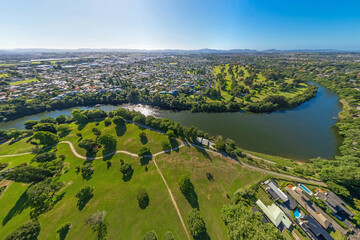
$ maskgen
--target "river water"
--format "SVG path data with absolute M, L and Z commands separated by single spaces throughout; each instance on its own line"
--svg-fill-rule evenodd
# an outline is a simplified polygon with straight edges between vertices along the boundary
M 334 127 L 336 122 L 335 118 L 341 109 L 338 97 L 327 89 L 320 86 L 316 97 L 294 109 L 285 111 L 277 111 L 272 113 L 256 114 L 239 112 L 233 113 L 192 113 L 188 111 L 173 112 L 175 111 L 162 110 L 148 106 L 127 104 L 122 106 L 128 109 L 139 111 L 146 115 L 152 115 L 156 117 L 164 117 L 182 124 L 186 126 L 195 126 L 204 131 L 209 133 L 214 136 L 221 135 L 226 138 L 230 138 L 235 140 L 239 146 L 248 150 L 287 157 L 302 161 L 317 157 L 332 158 L 338 153 L 338 148 L 341 143 L 341 138 Z M 46 116 L 55 117 L 61 115 L 71 115 L 73 108 L 70 109 L 51 111 L 21 118 L 8 122 L 0 123 L 0 129 L 16 128 L 20 129 L 24 128 L 23 122 L 31 119 L 38 120 Z M 121 106 L 104 105 L 99 107 L 109 112 Z M 95 107 L 77 107 L 77 109 L 92 109 Z

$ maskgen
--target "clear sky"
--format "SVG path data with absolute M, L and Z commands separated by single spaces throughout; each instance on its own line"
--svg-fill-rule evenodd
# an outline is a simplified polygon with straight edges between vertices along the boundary
M 196 49 L 205 48 L 226 49 L 243 48 L 263 50 L 272 48 L 279 49 L 327 49 L 360 50 L 360 0 L 354 0 L 220 0 L 216 1 L 210 0 L 0 0 L 0 49 L 13 48 L 125 48 L 148 49 Z

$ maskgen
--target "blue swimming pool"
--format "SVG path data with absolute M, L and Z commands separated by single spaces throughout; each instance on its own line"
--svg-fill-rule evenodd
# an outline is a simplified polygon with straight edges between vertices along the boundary
M 300 216 L 300 212 L 297 210 L 294 211 L 294 216 L 297 218 L 301 217 Z
M 307 188 L 307 187 L 302 184 L 299 184 L 299 185 L 304 191 L 310 195 L 314 194 Z

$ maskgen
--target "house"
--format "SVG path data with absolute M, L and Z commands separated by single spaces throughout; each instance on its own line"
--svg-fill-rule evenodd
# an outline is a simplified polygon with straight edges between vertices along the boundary
M 341 218 L 341 220 L 348 218 L 352 218 L 354 216 L 352 212 L 348 209 L 346 207 L 346 203 L 341 200 L 336 194 L 330 191 L 329 192 L 325 192 L 324 195 L 322 192 L 318 192 L 314 195 L 317 197 L 323 200 L 327 206 L 331 209 L 338 218 Z
M 333 240 L 333 239 L 326 230 L 319 225 L 311 216 L 307 216 L 306 222 L 305 220 L 302 224 L 302 227 L 306 228 L 308 230 L 313 234 L 314 234 L 317 239 L 322 240 Z
M 210 142 L 209 140 L 202 137 L 197 137 L 195 141 L 197 143 L 205 146 L 210 147 Z
M 272 181 L 268 179 L 266 182 L 265 182 L 267 186 L 267 190 L 271 190 L 274 195 L 274 192 L 277 197 L 278 195 L 278 199 L 280 199 L 284 202 L 288 201 L 288 197 L 285 193 L 281 191 L 277 185 Z
M 259 207 L 269 219 L 276 227 L 281 228 L 284 226 L 288 229 L 291 227 L 292 223 L 290 220 L 280 208 L 274 203 L 273 204 L 269 206 L 265 206 L 263 202 L 259 199 L 256 202 L 256 203 Z

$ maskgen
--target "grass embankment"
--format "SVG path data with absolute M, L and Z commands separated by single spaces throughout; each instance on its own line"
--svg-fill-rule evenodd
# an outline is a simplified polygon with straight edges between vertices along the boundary
M 177 239 L 187 239 L 186 235 L 166 188 L 152 160 L 146 165 L 142 165 L 139 159 L 123 154 L 118 154 L 111 157 L 111 167 L 107 168 L 107 163 L 101 159 L 93 161 L 94 172 L 90 180 L 84 180 L 80 174 L 76 174 L 76 167 L 82 166 L 85 161 L 74 156 L 68 144 L 59 144 L 54 149 L 58 155 L 66 155 L 65 164 L 67 169 L 58 179 L 65 184 L 58 194 L 63 194 L 61 199 L 53 208 L 38 217 L 42 228 L 38 239 L 56 239 L 56 231 L 66 223 L 71 223 L 72 227 L 65 239 L 96 239 L 95 235 L 85 223 L 85 219 L 97 211 L 105 210 L 108 223 L 108 239 L 140 239 L 143 234 L 150 230 L 155 230 L 161 240 L 166 231 L 172 231 Z M 230 196 L 239 188 L 244 188 L 256 183 L 265 176 L 261 173 L 249 170 L 231 160 L 198 150 L 193 147 L 185 147 L 176 152 L 159 155 L 156 160 L 175 197 L 181 213 L 186 223 L 186 215 L 191 211 L 191 206 L 179 190 L 178 181 L 181 175 L 190 174 L 197 195 L 200 212 L 204 219 L 211 239 L 226 239 L 226 229 L 220 217 L 220 210 L 223 205 L 230 202 L 226 194 Z M 9 186 L 0 197 L 0 240 L 30 219 L 30 210 L 25 192 L 30 184 L 14 183 L 10 182 Z M 133 124 L 127 124 L 126 132 L 120 136 L 117 135 L 114 126 L 105 127 L 101 121 L 97 127 L 104 132 L 108 132 L 116 136 L 118 143 L 117 148 L 136 153 L 139 148 L 143 146 L 137 134 L 143 130 Z M 78 137 L 75 133 L 80 132 L 84 138 L 95 138 L 91 130 L 94 123 L 90 123 L 85 126 L 81 126 L 79 130 L 77 125 L 71 123 L 72 132 L 62 140 L 70 140 L 80 153 L 81 149 L 77 147 Z M 94 187 L 94 196 L 81 211 L 77 208 L 75 195 L 85 185 Z M 0 149 L 0 155 L 11 154 L 27 151 L 33 146 L 24 139 L 11 145 L 3 145 Z M 149 141 L 145 145 L 149 147 L 153 153 L 161 151 L 161 142 L 167 137 L 159 133 L 146 130 Z M 136 198 L 139 188 L 145 188 L 150 198 L 150 205 L 144 210 L 139 208 Z M 0 158 L 0 162 L 9 162 L 12 167 L 24 162 L 30 163 L 34 155 L 26 155 L 13 157 Z M 130 180 L 125 182 L 120 171 L 120 158 L 127 163 L 132 163 L 134 171 Z M 214 181 L 210 181 L 205 177 L 208 171 L 214 176 Z

